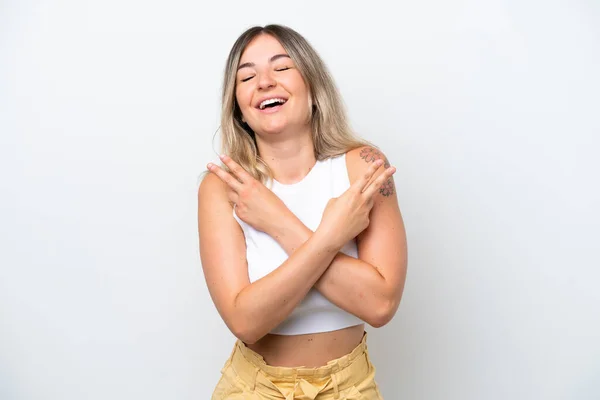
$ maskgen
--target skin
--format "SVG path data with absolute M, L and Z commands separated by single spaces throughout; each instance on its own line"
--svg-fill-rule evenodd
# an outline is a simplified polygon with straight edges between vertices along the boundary
M 375 327 L 383 326 L 392 319 L 400 303 L 406 274 L 406 237 L 392 176 L 395 171 L 381 152 L 368 146 L 347 152 L 347 165 L 351 187 L 339 197 L 329 201 L 317 230 L 313 232 L 300 221 L 273 192 L 252 177 L 229 157 L 222 156 L 221 161 L 229 167 L 231 175 L 213 163 L 207 166 L 211 172 L 201 184 L 198 193 L 198 211 L 201 259 L 210 294 L 222 318 L 233 333 L 272 365 L 315 367 L 349 353 L 362 339 L 364 324 L 331 332 L 303 335 L 275 335 L 267 333 L 287 317 L 313 286 L 335 304 Z M 301 180 L 315 164 L 309 121 L 310 112 L 308 88 L 280 43 L 270 36 L 263 35 L 254 39 L 243 52 L 237 77 L 236 97 L 244 118 L 255 132 L 259 152 L 272 169 L 277 180 L 283 183 L 292 183 Z M 232 215 L 234 203 L 236 213 L 240 219 L 274 238 L 289 255 L 288 259 L 274 271 L 253 283 L 249 283 L 243 231 Z M 256 106 L 264 97 L 281 97 L 288 100 L 277 112 L 262 113 Z M 341 247 L 351 239 L 357 239 L 358 260 L 340 253 Z

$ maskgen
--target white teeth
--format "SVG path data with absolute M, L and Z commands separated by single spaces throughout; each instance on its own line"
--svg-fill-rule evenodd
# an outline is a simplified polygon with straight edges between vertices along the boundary
M 280 103 L 282 104 L 286 102 L 286 100 L 285 99 L 277 98 L 273 98 L 271 99 L 267 99 L 260 103 L 259 107 L 261 110 L 265 108 L 265 106 L 274 103 Z

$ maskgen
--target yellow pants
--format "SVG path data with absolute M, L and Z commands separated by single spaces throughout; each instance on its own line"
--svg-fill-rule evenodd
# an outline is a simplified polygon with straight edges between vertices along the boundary
M 368 354 L 365 334 L 361 342 L 352 352 L 340 358 L 332 360 L 325 366 L 313 368 L 297 368 L 279 367 L 267 365 L 262 356 L 251 350 L 238 340 L 235 345 L 232 353 L 221 371 L 222 375 L 212 396 L 211 400 L 330 400 L 334 399 L 345 400 L 383 400 L 374 379 L 375 369 L 370 360 Z

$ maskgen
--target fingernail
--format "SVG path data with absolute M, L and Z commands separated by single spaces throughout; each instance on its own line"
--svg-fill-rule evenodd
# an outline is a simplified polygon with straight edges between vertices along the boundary
M 208 163 L 207 166 L 208 170 L 209 169 L 213 167 L 213 164 L 212 163 Z
M 222 154 L 218 157 L 222 160 L 226 157 L 224 156 L 226 155 Z

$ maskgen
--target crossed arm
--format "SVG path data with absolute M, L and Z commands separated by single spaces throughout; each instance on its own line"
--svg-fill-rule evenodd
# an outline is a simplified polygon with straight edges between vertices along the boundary
M 369 227 L 357 236 L 358 258 L 351 257 L 341 252 L 337 253 L 332 262 L 317 282 L 314 287 L 333 303 L 375 327 L 383 326 L 392 319 L 400 303 L 406 275 L 407 259 L 407 249 L 405 231 L 402 218 L 395 193 L 393 178 L 389 177 L 374 197 L 375 202 L 371 211 Z M 273 236 L 288 254 L 292 254 L 300 245 L 308 240 L 314 233 L 299 220 L 295 215 L 291 214 L 285 222 L 279 225 L 281 229 Z M 389 164 L 383 155 L 373 148 L 361 148 L 347 153 L 349 175 L 351 183 L 371 163 L 379 159 L 384 159 L 383 169 Z
M 313 286 L 333 303 L 376 327 L 384 325 L 392 318 L 400 302 L 406 274 L 406 242 L 403 223 L 390 175 L 384 176 L 385 165 L 369 181 L 377 184 L 367 226 L 357 237 L 359 259 L 339 253 L 342 244 L 332 239 L 336 235 L 320 228 L 313 232 L 288 210 L 281 214 L 283 223 L 277 224 L 276 231 L 268 232 L 289 254 L 288 259 L 272 273 L 250 284 L 247 274 L 243 233 L 231 214 L 232 210 L 226 184 L 209 173 L 199 191 L 199 215 L 200 249 L 203 267 L 211 295 L 219 312 L 232 332 L 245 342 L 251 343 L 259 339 L 286 318 Z M 373 162 L 384 157 L 373 148 L 361 148 L 347 153 L 350 182 L 359 182 L 367 170 L 376 171 Z M 274 202 L 271 209 L 282 208 Z

